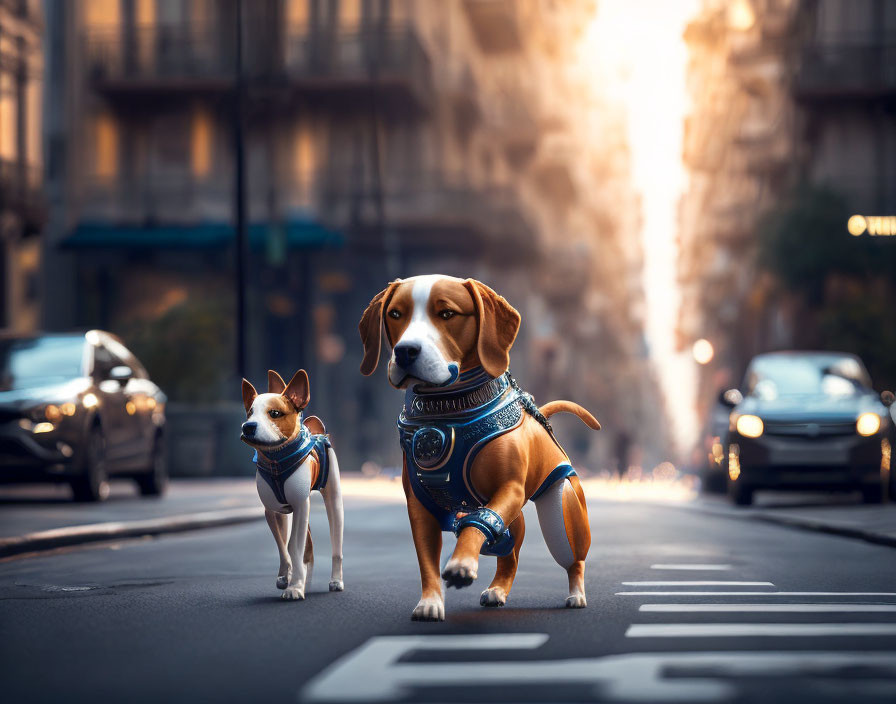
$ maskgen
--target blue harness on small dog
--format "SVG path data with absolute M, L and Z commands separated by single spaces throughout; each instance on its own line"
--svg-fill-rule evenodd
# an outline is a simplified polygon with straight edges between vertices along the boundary
M 538 410 L 531 395 L 521 390 L 509 372 L 493 379 L 481 367 L 461 374 L 456 385 L 449 390 L 416 386 L 407 390 L 404 407 L 398 419 L 399 439 L 404 452 L 410 486 L 418 500 L 438 521 L 443 531 L 451 531 L 458 535 L 464 527 L 474 526 L 487 537 L 481 552 L 486 555 L 503 556 L 512 552 L 514 540 L 500 516 L 485 506 L 488 499 L 477 492 L 469 476 L 476 455 L 491 440 L 518 427 L 522 422 L 524 413 L 528 413 L 537 419 L 554 438 L 550 424 Z M 566 461 L 555 467 L 531 498 L 536 500 L 554 483 L 576 473 Z M 458 519 L 456 513 L 467 514 Z
M 285 482 L 313 452 L 319 464 L 318 478 L 311 490 L 319 490 L 326 486 L 329 470 L 329 455 L 328 451 L 331 446 L 328 436 L 311 434 L 307 427 L 303 426 L 302 430 L 297 438 L 281 448 L 268 452 L 260 452 L 256 449 L 253 459 L 259 474 L 270 487 L 276 498 L 283 504 L 288 504 L 284 491 Z

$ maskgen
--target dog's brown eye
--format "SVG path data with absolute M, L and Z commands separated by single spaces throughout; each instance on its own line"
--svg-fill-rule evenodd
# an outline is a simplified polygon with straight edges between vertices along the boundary
M 283 413 L 278 410 L 273 409 L 269 411 L 269 416 L 272 418 L 278 418 L 284 415 Z
M 444 320 L 448 320 L 455 316 L 455 312 L 451 310 L 446 309 L 438 313 L 439 317 Z
M 396 309 L 393 309 L 388 312 L 389 317 L 390 317 L 394 319 L 399 319 L 401 316 L 401 312 Z

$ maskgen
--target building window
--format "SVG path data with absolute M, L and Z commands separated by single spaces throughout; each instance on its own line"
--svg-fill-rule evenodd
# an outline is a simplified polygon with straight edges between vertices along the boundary
M 41 142 L 41 84 L 37 79 L 28 80 L 26 91 L 26 113 L 27 117 L 26 148 L 26 161 L 31 166 L 38 166 L 42 163 Z
M 114 27 L 120 25 L 120 0 L 85 0 L 82 6 L 84 11 L 84 21 L 86 25 L 91 28 L 104 27 Z
M 361 26 L 362 14 L 362 7 L 361 0 L 339 0 L 339 27 L 342 32 L 351 33 L 359 31 Z
M 12 161 L 17 159 L 17 132 L 18 124 L 17 120 L 16 89 L 15 81 L 12 75 L 4 72 L 0 72 L 0 159 Z
M 316 162 L 315 155 L 314 133 L 310 125 L 306 123 L 296 129 L 294 147 L 294 172 L 296 184 L 296 192 L 300 194 L 300 205 L 307 206 L 311 204 L 311 185 L 314 181 L 314 174 Z
M 156 20 L 156 4 L 155 0 L 137 0 L 136 4 L 135 13 L 136 24 L 143 27 L 155 24 Z
M 116 177 L 118 172 L 118 126 L 110 114 L 104 113 L 97 115 L 94 124 L 94 175 L 101 180 L 108 180 Z
M 297 33 L 308 28 L 309 20 L 309 4 L 310 0 L 287 0 L 286 11 L 286 16 L 288 28 L 291 33 Z
M 203 179 L 209 175 L 212 165 L 213 122 L 209 111 L 203 106 L 197 106 L 194 110 L 192 124 L 191 159 L 193 176 Z

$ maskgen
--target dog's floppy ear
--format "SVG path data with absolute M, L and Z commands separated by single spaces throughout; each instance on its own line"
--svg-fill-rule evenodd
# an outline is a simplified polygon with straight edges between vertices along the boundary
M 242 380 L 242 398 L 246 412 L 248 413 L 254 400 L 258 394 L 256 390 L 250 382 L 244 378 Z
M 380 353 L 383 322 L 383 310 L 390 300 L 396 286 L 401 280 L 397 280 L 392 282 L 382 291 L 375 296 L 365 310 L 359 323 L 359 333 L 364 346 L 365 353 L 360 368 L 361 373 L 368 377 L 377 369 Z
M 481 364 L 491 376 L 496 377 L 504 373 L 509 365 L 509 352 L 520 327 L 521 316 L 506 300 L 486 285 L 474 279 L 467 279 L 464 284 L 470 292 L 476 306 L 479 325 L 477 349 Z
M 268 370 L 268 393 L 281 393 L 286 389 L 286 384 L 280 375 L 275 370 Z
M 307 406 L 310 400 L 310 385 L 308 376 L 305 370 L 299 369 L 285 388 L 282 393 L 293 405 L 296 409 L 300 411 Z

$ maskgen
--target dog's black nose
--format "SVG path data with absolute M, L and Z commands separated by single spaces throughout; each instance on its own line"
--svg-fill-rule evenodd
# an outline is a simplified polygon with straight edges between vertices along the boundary
M 394 354 L 397 365 L 407 369 L 417 358 L 421 351 L 421 344 L 414 342 L 401 342 L 394 349 Z
M 246 421 L 242 426 L 242 431 L 243 435 L 250 438 L 254 437 L 257 427 L 257 422 L 250 422 Z

